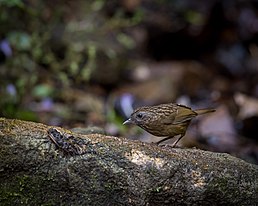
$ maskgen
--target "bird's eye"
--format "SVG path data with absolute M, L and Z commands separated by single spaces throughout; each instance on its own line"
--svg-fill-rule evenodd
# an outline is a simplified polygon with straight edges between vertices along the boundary
M 142 113 L 138 113 L 136 116 L 141 119 L 143 116 L 143 114 Z

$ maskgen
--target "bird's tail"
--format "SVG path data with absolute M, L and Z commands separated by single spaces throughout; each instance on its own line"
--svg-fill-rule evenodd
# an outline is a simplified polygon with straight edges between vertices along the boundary
M 206 114 L 207 113 L 214 112 L 217 110 L 213 109 L 200 109 L 193 111 L 195 112 L 199 115 Z

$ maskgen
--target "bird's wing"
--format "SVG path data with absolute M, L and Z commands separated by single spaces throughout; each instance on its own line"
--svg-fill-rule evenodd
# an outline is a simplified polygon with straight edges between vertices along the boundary
M 177 124 L 182 123 L 188 121 L 189 121 L 193 118 L 197 116 L 198 114 L 189 108 L 188 107 L 180 106 L 179 105 L 177 112 L 177 114 L 173 123 L 173 124 Z
M 198 115 L 198 114 L 189 108 L 184 106 L 179 106 L 175 112 L 173 114 L 166 116 L 163 118 L 161 120 L 162 123 L 167 125 L 172 124 L 178 124 L 189 121 L 193 118 Z
M 160 123 L 167 125 L 170 125 L 174 123 L 175 119 L 175 115 L 170 115 L 168 116 L 164 116 L 164 117 L 160 119 Z

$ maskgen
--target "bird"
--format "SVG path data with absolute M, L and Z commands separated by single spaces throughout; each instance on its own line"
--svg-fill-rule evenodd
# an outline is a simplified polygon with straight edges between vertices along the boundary
M 176 145 L 185 134 L 188 127 L 192 119 L 199 115 L 206 114 L 206 113 L 215 112 L 215 109 L 208 108 L 206 109 L 201 109 L 193 110 L 189 107 L 184 105 L 173 103 L 169 103 L 165 104 L 162 104 L 154 106 L 145 106 L 135 109 L 128 119 L 122 125 L 131 124 L 137 125 L 149 133 L 155 136 L 162 137 L 166 137 L 155 143 L 158 145 L 161 143 L 178 135 L 180 135 L 178 139 L 174 143 L 171 147 L 175 147 Z

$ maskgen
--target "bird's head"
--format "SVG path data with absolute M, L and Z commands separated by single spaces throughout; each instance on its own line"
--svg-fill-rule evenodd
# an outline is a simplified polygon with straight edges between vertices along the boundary
M 153 115 L 151 115 L 153 114 L 147 111 L 144 111 L 144 109 L 138 109 L 136 110 L 131 114 L 130 118 L 126 120 L 123 124 L 125 125 L 126 124 L 134 124 L 140 126 L 140 127 L 144 127 L 145 124 L 151 120 Z

